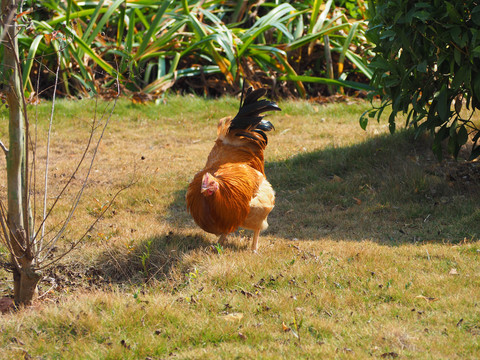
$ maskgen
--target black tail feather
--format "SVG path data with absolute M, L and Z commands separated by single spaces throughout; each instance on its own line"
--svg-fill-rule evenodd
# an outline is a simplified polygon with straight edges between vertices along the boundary
M 251 134 L 247 132 L 239 132 L 234 135 L 236 136 L 246 138 L 248 138 L 252 140 L 257 141 L 258 139 L 254 136 Z
M 242 105 L 242 106 L 250 104 L 255 102 L 260 98 L 264 96 L 267 92 L 267 90 L 263 88 L 258 89 L 254 91 L 252 87 L 250 87 L 247 89 L 247 93 L 245 95 L 245 99 L 243 104 Z
M 271 122 L 266 120 L 261 120 L 259 124 L 255 127 L 258 129 L 265 131 L 275 130 L 275 128 Z
M 264 115 L 261 114 L 268 111 L 281 111 L 281 110 L 276 103 L 268 100 L 258 100 L 267 93 L 266 89 L 261 88 L 256 90 L 254 90 L 250 87 L 246 92 L 243 103 L 237 114 L 230 124 L 229 131 L 232 130 L 241 129 L 249 131 L 254 131 L 260 134 L 267 142 L 267 137 L 264 131 L 269 131 L 275 128 L 269 121 L 263 120 Z
M 265 145 L 268 144 L 268 138 L 266 134 L 264 134 L 266 133 L 260 130 L 256 129 L 252 131 L 256 133 L 257 133 L 262 136 L 264 141 L 265 141 Z

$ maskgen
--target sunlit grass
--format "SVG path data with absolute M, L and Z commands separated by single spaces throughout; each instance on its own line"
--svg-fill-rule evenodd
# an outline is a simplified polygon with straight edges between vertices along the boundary
M 416 142 L 407 130 L 390 137 L 386 124 L 371 123 L 365 132 L 358 126 L 358 117 L 369 105 L 364 103 L 320 105 L 308 102 L 279 102 L 283 111 L 268 117 L 277 129 L 270 133 L 266 156 L 266 173 L 277 193 L 277 204 L 269 219 L 270 227 L 260 238 L 259 255 L 248 251 L 249 232 L 241 230 L 231 235 L 228 246 L 216 246 L 217 238 L 200 230 L 185 211 L 185 189 L 193 175 L 202 168 L 215 138 L 218 118 L 236 113 L 239 99 L 206 100 L 192 97 L 169 97 L 163 105 L 134 105 L 122 99 L 113 114 L 89 184 L 65 243 L 80 236 L 115 192 L 134 178 L 136 183 L 124 191 L 78 249 L 61 262 L 68 267 L 58 269 L 57 288 L 44 295 L 51 283 L 42 281 L 39 294 L 45 296 L 31 308 L 0 317 L 0 342 L 4 359 L 26 357 L 99 359 L 192 358 L 200 359 L 241 358 L 453 358 L 475 358 L 479 351 L 480 321 L 477 309 L 480 267 L 478 186 L 461 184 L 450 180 L 431 154 L 425 139 Z M 89 130 L 88 121 L 93 117 L 95 101 L 85 100 L 76 102 L 58 101 L 56 107 L 52 156 L 52 197 L 59 188 L 55 183 L 73 169 Z M 39 134 L 45 134 L 50 103 L 39 106 Z M 11 293 L 9 274 L 2 273 L 2 296 Z M 67 196 L 51 223 L 61 220 L 69 206 Z M 6 140 L 6 128 L 0 128 L 0 137 Z M 102 101 L 96 113 L 106 106 Z

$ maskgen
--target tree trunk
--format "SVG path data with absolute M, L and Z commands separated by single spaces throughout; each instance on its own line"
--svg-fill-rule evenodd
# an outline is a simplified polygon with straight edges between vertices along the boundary
M 8 207 L 7 222 L 10 233 L 8 240 L 13 251 L 12 258 L 14 286 L 14 300 L 16 305 L 31 303 L 36 293 L 37 284 L 41 276 L 32 268 L 34 256 L 30 240 L 30 205 L 28 200 L 27 147 L 27 142 L 26 138 L 27 126 L 24 114 L 24 95 L 21 83 L 21 75 L 18 58 L 17 26 L 14 20 L 18 5 L 15 0 L 2 0 L 2 26 L 4 30 L 3 46 L 4 52 L 3 70 L 6 82 L 5 91 L 9 108 L 9 149 L 6 156 L 7 168 L 7 185 Z

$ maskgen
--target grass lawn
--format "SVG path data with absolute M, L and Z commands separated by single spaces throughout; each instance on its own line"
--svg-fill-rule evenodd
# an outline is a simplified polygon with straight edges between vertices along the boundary
M 480 189 L 478 163 L 448 160 L 439 164 L 430 151 L 427 137 L 415 141 L 412 132 L 401 131 L 391 137 L 386 124 L 372 122 L 364 132 L 357 123 L 360 115 L 370 104 L 360 102 L 320 105 L 302 101 L 279 102 L 282 111 L 268 117 L 277 129 L 270 133 L 266 156 L 266 173 L 277 194 L 276 206 L 269 218 L 270 228 L 260 235 L 258 255 L 248 250 L 252 232 L 240 230 L 229 236 L 229 246 L 219 247 L 216 237 L 199 229 L 185 210 L 185 192 L 191 177 L 202 168 L 215 139 L 217 119 L 237 112 L 239 99 L 227 98 L 216 100 L 171 96 L 161 105 L 134 105 L 126 100 L 118 101 L 103 139 L 90 179 L 72 222 L 55 250 L 57 255 L 88 230 L 86 240 L 48 271 L 40 285 L 40 299 L 31 307 L 0 315 L 1 359 L 320 359 L 394 359 L 477 359 L 480 355 L 480 212 L 478 204 Z M 108 102 L 82 101 L 56 101 L 50 164 L 48 204 L 52 203 L 79 160 L 89 134 L 91 119 L 110 110 Z M 38 117 L 38 184 L 34 192 L 40 214 L 46 139 L 51 102 L 30 109 L 31 122 Z M 52 235 L 68 212 L 86 167 L 72 181 L 72 191 L 63 194 L 45 230 Z M 8 273 L 0 269 L 0 296 L 11 295 L 13 283 Z M 90 226 L 118 190 L 135 181 L 122 192 L 97 225 Z M 0 140 L 7 141 L 7 111 L 0 109 Z M 4 198 L 6 180 L 2 178 L 0 193 Z M 5 158 L 0 158 L 0 165 L 5 173 Z

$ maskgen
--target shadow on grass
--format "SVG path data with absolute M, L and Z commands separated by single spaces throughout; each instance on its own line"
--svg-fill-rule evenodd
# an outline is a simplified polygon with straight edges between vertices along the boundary
M 295 155 L 285 160 L 266 163 L 267 177 L 276 191 L 276 206 L 269 218 L 270 227 L 264 234 L 290 239 L 313 240 L 324 238 L 358 241 L 366 239 L 391 245 L 397 245 L 407 242 L 434 241 L 456 243 L 465 239 L 478 239 L 480 234 L 480 212 L 474 195 L 478 195 L 480 187 L 473 181 L 465 185 L 465 179 L 456 176 L 457 170 L 462 163 L 450 160 L 439 163 L 433 155 L 427 138 L 415 140 L 411 131 L 402 131 L 392 135 L 380 135 L 357 145 L 340 148 L 329 148 Z M 191 228 L 195 226 L 185 208 L 185 191 L 180 191 L 171 205 L 167 216 L 172 225 L 181 228 Z
M 110 248 L 108 251 L 104 252 L 98 260 L 98 266 L 102 269 L 102 273 L 112 282 L 137 284 L 146 282 L 152 280 L 163 280 L 172 276 L 171 270 L 182 261 L 182 267 L 178 271 L 189 271 L 188 266 L 188 261 L 184 261 L 184 256 L 192 252 L 199 251 L 206 251 L 211 248 L 211 244 L 205 237 L 198 235 L 188 235 L 171 232 L 157 235 L 137 243 L 133 244 L 131 248 L 125 247 Z

